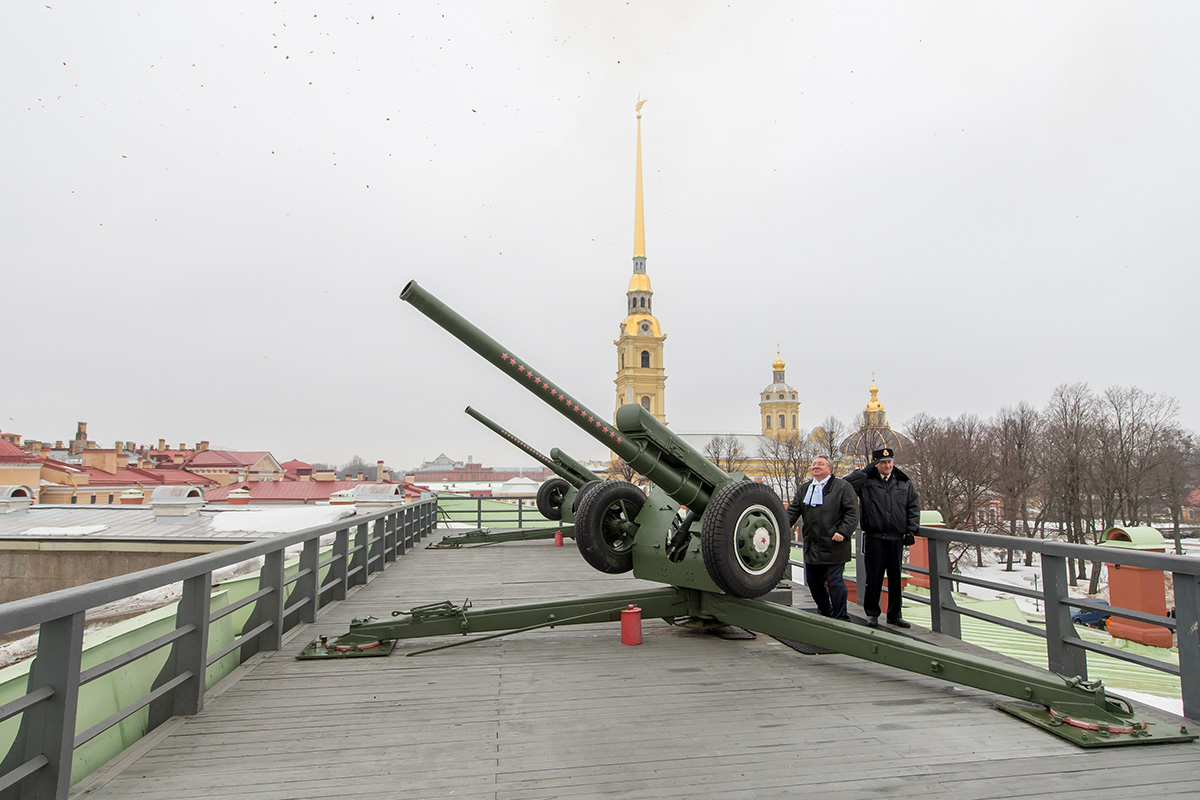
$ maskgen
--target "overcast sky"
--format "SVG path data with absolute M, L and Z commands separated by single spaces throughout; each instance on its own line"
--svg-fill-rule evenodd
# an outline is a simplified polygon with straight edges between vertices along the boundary
M 1134 386 L 1179 398 L 1183 425 L 1200 430 L 1193 313 L 1197 302 L 1199 4 L 1192 2 L 659 2 L 299 3 L 45 2 L 0 7 L 0 263 L 3 267 L 0 339 L 5 346 L 0 428 L 40 440 L 70 439 L 80 419 L 103 447 L 116 440 L 198 442 L 313 461 L 344 462 L 355 454 L 402 470 L 441 453 L 504 466 L 532 461 L 461 412 L 468 403 L 545 452 L 556 445 L 579 458 L 604 458 L 607 451 L 397 298 L 413 278 L 594 410 L 612 416 L 617 338 L 632 262 L 636 100 L 642 96 L 647 264 L 666 341 L 667 419 L 677 432 L 759 431 L 757 401 L 779 346 L 807 428 L 831 414 L 850 422 L 865 405 L 873 371 L 895 428 L 916 414 L 988 416 L 1023 399 L 1041 408 L 1060 382 Z

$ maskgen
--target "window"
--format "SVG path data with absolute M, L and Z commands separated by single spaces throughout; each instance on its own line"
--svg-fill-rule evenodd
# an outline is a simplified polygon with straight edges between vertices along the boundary
M 70 504 L 77 504 L 78 499 L 76 495 L 72 495 L 70 499 Z
M 792 426 L 793 430 L 795 430 L 797 426 L 797 422 L 795 413 L 792 416 Z
M 640 300 L 640 306 L 644 309 L 646 305 L 646 301 L 644 297 L 643 296 Z
M 109 493 L 108 498 L 108 504 L 113 504 L 114 499 L 114 495 Z
M 779 422 L 779 429 L 784 431 L 785 427 L 785 414 L 780 414 L 778 418 Z
M 90 496 L 89 501 L 90 504 L 95 504 L 96 502 L 96 497 L 94 494 Z
M 643 396 L 641 399 L 641 404 L 648 412 L 650 409 L 650 398 L 647 396 Z
M 650 355 L 648 351 L 643 350 L 641 353 L 641 367 L 646 368 L 650 367 Z
M 771 429 L 771 418 L 769 415 L 765 417 L 765 426 L 767 430 Z

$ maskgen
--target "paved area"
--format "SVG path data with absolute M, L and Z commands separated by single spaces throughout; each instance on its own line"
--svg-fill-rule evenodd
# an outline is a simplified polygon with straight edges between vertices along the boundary
M 257 656 L 210 694 L 200 715 L 174 721 L 74 789 L 72 797 L 136 800 L 236 799 L 279 800 L 349 795 L 376 798 L 775 798 L 779 797 L 1088 798 L 1194 794 L 1200 767 L 1200 743 L 1084 751 L 989 707 L 995 696 L 834 654 L 804 655 L 768 637 L 729 640 L 646 620 L 640 647 L 623 646 L 615 623 L 541 630 L 413 657 L 403 653 L 429 646 L 430 640 L 402 642 L 390 658 L 326 662 L 295 661 L 294 655 L 310 638 L 343 633 L 350 619 L 438 601 L 470 599 L 475 607 L 625 590 L 650 584 L 591 571 L 569 541 L 562 549 L 543 541 L 447 550 L 418 549 L 287 639 L 283 651 Z M 797 606 L 809 599 L 800 588 Z

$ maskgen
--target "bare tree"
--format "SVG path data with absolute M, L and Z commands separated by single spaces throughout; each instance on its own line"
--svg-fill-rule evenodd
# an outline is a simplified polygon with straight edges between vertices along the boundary
M 812 432 L 810 440 L 811 457 L 826 456 L 831 465 L 835 465 L 841 458 L 840 444 L 851 432 L 850 428 L 834 416 L 830 415 Z
M 743 473 L 752 454 L 743 450 L 740 439 L 732 434 L 714 436 L 705 447 L 704 455 L 716 465 L 727 473 Z
M 343 480 L 352 479 L 359 474 L 363 474 L 365 479 L 374 480 L 375 478 L 376 465 L 369 464 L 360 456 L 356 454 L 347 462 L 338 469 L 338 478 Z
M 1052 509 L 1060 530 L 1070 543 L 1085 543 L 1085 505 L 1091 495 L 1088 462 L 1094 456 L 1096 433 L 1096 415 L 1095 400 L 1086 383 L 1076 383 L 1057 386 L 1043 414 L 1044 431 L 1043 462 L 1045 478 L 1043 504 Z M 1084 561 L 1070 561 L 1074 567 L 1068 571 L 1072 586 L 1080 578 L 1086 578 Z
M 989 446 L 987 426 L 975 415 L 965 414 L 956 419 L 936 419 L 922 413 L 905 425 L 912 446 L 906 449 L 905 468 L 916 482 L 923 506 L 939 510 L 947 527 L 963 530 L 976 530 L 979 513 L 988 499 L 994 474 L 994 457 Z M 976 547 L 976 564 L 982 567 L 982 551 Z
M 1176 554 L 1182 554 L 1181 532 L 1180 527 L 1184 506 L 1190 494 L 1194 491 L 1200 481 L 1200 460 L 1193 436 L 1187 432 L 1178 429 L 1173 434 L 1167 446 L 1164 461 L 1158 477 L 1158 489 L 1161 501 L 1165 505 L 1171 522 Z
M 1008 535 L 1016 537 L 1018 520 L 1021 525 L 1021 534 L 1027 538 L 1030 534 L 1028 518 L 1028 496 L 1039 476 L 1039 450 L 1042 423 L 1037 411 L 1024 400 L 1013 407 L 1002 408 L 990 423 L 990 436 L 994 450 L 995 467 L 994 488 L 1003 501 L 1003 519 L 1008 523 Z M 1008 548 L 1006 559 L 1006 570 L 1012 571 L 1013 548 Z
M 797 433 L 792 433 L 777 439 L 768 439 L 759 447 L 758 458 L 762 461 L 765 480 L 785 501 L 790 500 L 797 487 L 807 474 L 807 461 L 804 444 Z
M 629 482 L 636 482 L 637 474 L 628 462 L 621 458 L 617 458 L 609 462 L 608 475 L 612 477 L 620 478 Z

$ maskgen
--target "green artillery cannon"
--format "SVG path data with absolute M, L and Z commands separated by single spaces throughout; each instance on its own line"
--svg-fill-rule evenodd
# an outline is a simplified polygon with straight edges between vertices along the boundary
M 464 411 L 469 415 L 534 458 L 558 476 L 544 481 L 539 488 L 536 499 L 537 509 L 546 519 L 563 523 L 556 527 L 524 528 L 496 531 L 478 530 L 446 535 L 440 542 L 429 544 L 429 548 L 454 548 L 467 544 L 483 544 L 544 539 L 560 534 L 574 539 L 574 506 L 579 490 L 590 482 L 599 482 L 601 478 L 577 461 L 557 448 L 553 448 L 549 458 L 472 407 L 468 406 Z
M 576 513 L 576 542 L 587 563 L 608 574 L 632 571 L 635 576 L 669 585 L 659 588 L 471 611 L 469 601 L 458 607 L 448 602 L 392 612 L 393 620 L 353 620 L 348 633 L 331 642 L 323 638 L 309 644 L 297 658 L 322 659 L 389 654 L 399 639 L 474 633 L 487 634 L 460 643 L 557 625 L 619 621 L 622 610 L 637 604 L 646 618 L 660 618 L 672 624 L 731 625 L 1001 694 L 1019 701 L 996 704 L 1005 711 L 1084 747 L 1196 739 L 1184 729 L 1152 728 L 1121 698 L 1107 696 L 1101 683 L 1005 664 L 932 645 L 890 632 L 823 617 L 762 599 L 779 582 L 787 568 L 790 537 L 783 503 L 770 489 L 738 475 L 728 475 L 672 434 L 639 405 L 621 406 L 611 426 L 539 372 L 411 281 L 400 297 L 584 429 L 654 483 L 648 496 L 627 481 L 590 482 L 579 489 Z M 455 646 L 443 645 L 407 655 Z

